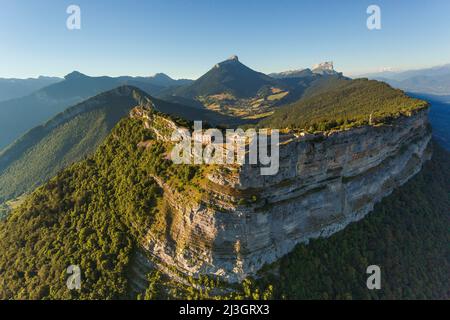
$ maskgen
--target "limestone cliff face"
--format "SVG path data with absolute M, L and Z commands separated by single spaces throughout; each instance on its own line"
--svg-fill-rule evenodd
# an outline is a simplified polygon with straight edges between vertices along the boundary
M 280 168 L 278 174 L 273 176 L 260 176 L 260 167 L 248 165 L 217 168 L 207 175 L 209 182 L 201 201 L 193 200 L 187 195 L 173 190 L 165 184 L 163 178 L 155 177 L 164 191 L 167 206 L 165 224 L 158 230 L 150 230 L 143 246 L 162 268 L 170 266 L 187 275 L 209 274 L 219 276 L 230 282 L 239 281 L 249 275 L 254 275 L 264 264 L 273 262 L 293 249 L 296 244 L 318 237 L 326 237 L 346 227 L 349 223 L 361 219 L 373 209 L 374 205 L 419 172 L 423 164 L 431 156 L 428 147 L 431 137 L 427 111 L 420 111 L 409 117 L 402 117 L 387 125 L 359 127 L 351 130 L 311 136 L 284 135 L 280 144 Z

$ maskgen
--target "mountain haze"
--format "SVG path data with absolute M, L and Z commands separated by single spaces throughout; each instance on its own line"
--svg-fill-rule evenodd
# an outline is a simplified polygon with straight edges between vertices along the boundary
M 435 138 L 441 145 L 450 150 L 450 64 L 438 66 L 430 68 L 412 70 L 397 72 L 393 71 L 368 74 L 364 76 L 370 78 L 385 82 L 396 88 L 406 91 L 410 96 L 425 100 L 431 104 L 430 115 L 430 121 L 433 127 L 433 134 Z
M 396 71 L 373 73 L 360 76 L 382 81 L 384 81 L 397 88 L 407 91 L 416 93 L 438 95 L 450 95 L 450 64 L 438 66 L 429 68 L 394 72 Z
M 271 77 L 277 79 L 299 78 L 300 78 L 313 76 L 313 72 L 309 69 L 300 69 L 298 70 L 292 70 L 276 73 L 272 73 L 268 75 Z
M 122 86 L 98 95 L 74 106 L 57 115 L 45 124 L 35 127 L 0 153 L 0 203 L 30 191 L 56 174 L 61 169 L 91 154 L 105 138 L 120 119 L 127 116 L 132 108 L 142 103 L 150 103 L 155 110 L 174 116 L 190 120 L 202 120 L 211 124 L 218 125 L 221 121 L 224 125 L 236 123 L 237 120 L 206 110 L 200 110 L 156 99 L 136 87 L 128 86 Z
M 58 82 L 62 80 L 61 78 L 41 76 L 37 78 L 17 79 L 0 78 L 0 101 L 3 101 L 12 99 L 27 95 L 42 88 Z
M 94 96 L 102 92 L 108 91 L 121 85 L 128 85 L 135 86 L 148 93 L 154 95 L 160 92 L 164 87 L 154 82 L 160 81 L 150 77 L 129 77 L 127 76 L 114 78 L 105 76 L 101 77 L 91 77 L 75 71 L 65 76 L 64 80 L 41 89 L 26 96 L 6 101 L 0 102 L 0 150 L 5 147 L 27 131 L 32 128 L 43 123 L 58 113 L 63 111 L 68 107 Z M 165 82 L 170 81 L 168 77 L 165 77 Z M 171 83 L 178 83 L 175 79 Z
M 171 87 L 178 86 L 187 85 L 193 82 L 193 80 L 187 79 L 181 79 L 175 80 L 163 73 L 158 73 L 153 76 L 149 77 L 147 80 L 151 82 L 152 84 L 157 85 L 163 87 Z
M 120 119 L 127 115 L 131 108 L 139 104 L 133 96 L 134 89 L 130 87 L 122 87 L 103 93 L 66 110 L 53 118 L 45 124 L 31 130 L 0 153 L 0 202 L 10 199 L 32 190 L 42 183 L 55 175 L 59 170 L 76 161 L 92 153 L 109 133 L 112 128 Z

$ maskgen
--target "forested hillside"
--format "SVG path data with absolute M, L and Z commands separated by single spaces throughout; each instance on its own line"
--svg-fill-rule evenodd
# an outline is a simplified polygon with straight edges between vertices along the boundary
M 107 136 L 120 119 L 128 115 L 129 111 L 139 103 L 133 97 L 131 87 L 122 87 L 99 95 L 64 111 L 46 123 L 31 130 L 8 148 L 0 152 L 0 203 L 30 191 L 57 174 L 59 170 L 84 157 L 93 153 Z
M 410 98 L 401 91 L 391 88 L 385 83 L 363 79 L 352 80 L 338 79 L 332 81 L 327 81 L 315 86 L 305 93 L 304 97 L 297 102 L 280 108 L 271 116 L 261 121 L 258 125 L 262 127 L 300 129 L 311 131 L 322 131 L 332 129 L 340 129 L 372 123 L 381 123 L 390 119 L 427 107 L 427 102 Z
M 132 120 L 126 120 L 119 125 L 95 156 L 72 166 L 34 192 L 19 209 L 13 212 L 7 220 L 0 225 L 0 298 L 28 299 L 59 298 L 82 298 L 87 299 L 124 297 L 127 293 L 126 271 L 135 242 L 130 231 L 131 222 L 139 223 L 144 227 L 152 216 L 158 191 L 154 183 L 149 177 L 145 167 L 141 169 L 139 165 L 142 153 L 135 144 L 142 138 L 142 123 L 137 124 Z M 81 292 L 66 290 L 66 268 L 72 264 L 78 264 L 83 272 L 83 286 Z
M 168 179 L 175 177 L 179 183 L 187 184 L 197 173 L 197 168 L 185 165 L 173 166 L 165 157 L 165 148 L 154 140 L 144 148 L 138 146 L 139 142 L 153 140 L 139 120 L 127 119 L 120 122 L 94 156 L 70 167 L 35 192 L 0 225 L 0 298 L 31 299 L 53 299 L 124 298 L 130 295 L 129 266 L 140 239 L 158 222 L 158 212 L 163 209 L 162 192 L 150 176 L 155 173 Z M 273 297 L 280 298 L 449 298 L 449 259 L 450 165 L 449 154 L 436 147 L 434 157 L 419 175 L 384 201 L 364 220 L 354 224 L 330 238 L 313 241 L 309 246 L 301 245 L 275 265 L 267 268 L 264 278 L 236 289 L 239 297 L 256 298 L 269 297 L 273 287 Z M 149 288 L 143 298 L 209 298 L 213 291 L 203 290 L 199 291 L 174 282 L 151 271 Z M 372 263 L 382 267 L 382 290 L 369 292 L 365 287 L 365 268 Z M 66 287 L 66 268 L 72 264 L 80 265 L 83 275 L 82 291 L 69 291 Z M 208 287 L 218 286 L 215 281 L 206 281 Z
M 204 120 L 210 123 L 228 123 L 237 122 L 238 120 L 207 110 L 200 110 L 156 99 L 135 87 L 127 86 L 120 87 L 98 95 L 66 110 L 50 120 L 45 124 L 34 128 L 7 148 L 0 152 L 0 205 L 4 202 L 33 190 L 44 182 L 57 174 L 59 170 L 93 153 L 108 135 L 120 119 L 127 116 L 131 109 L 139 104 L 139 99 L 149 99 L 157 110 L 192 120 Z M 0 206 L 0 216 L 5 209 Z
M 164 87 L 154 83 L 159 80 L 152 77 L 129 77 L 127 76 L 114 78 L 105 76 L 99 77 L 91 77 L 75 71 L 65 76 L 63 80 L 26 95 L 13 99 L 0 102 L 0 150 L 6 147 L 28 131 L 33 128 L 44 123 L 69 107 L 102 93 L 113 89 L 123 85 L 134 86 L 149 94 L 154 95 L 160 92 Z M 173 86 L 179 82 L 174 80 Z

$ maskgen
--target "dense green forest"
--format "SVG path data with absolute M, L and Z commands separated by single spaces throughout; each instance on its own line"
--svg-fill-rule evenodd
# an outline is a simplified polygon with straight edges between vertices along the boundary
M 118 121 L 127 115 L 131 109 L 139 104 L 139 100 L 149 99 L 159 111 L 186 119 L 201 119 L 211 123 L 215 120 L 230 123 L 235 120 L 208 110 L 201 110 L 155 99 L 137 88 L 129 86 L 122 86 L 98 95 L 66 110 L 50 120 L 45 124 L 34 128 L 8 147 L 0 152 L 0 218 L 9 210 L 4 202 L 32 191 L 38 186 L 56 175 L 60 170 L 85 157 L 92 155 L 109 134 Z
M 0 299 L 108 299 L 128 297 L 127 277 L 130 260 L 137 242 L 152 225 L 161 191 L 150 175 L 174 176 L 185 182 L 196 172 L 189 166 L 174 166 L 170 161 L 165 159 L 163 146 L 155 141 L 149 149 L 137 147 L 139 142 L 152 140 L 148 130 L 145 130 L 141 121 L 133 119 L 124 119 L 117 126 L 105 142 L 92 157 L 71 166 L 31 194 L 18 209 L 14 210 L 5 221 L 0 222 Z M 83 273 L 83 285 L 81 291 L 68 291 L 66 285 L 66 268 L 73 264 L 79 265 Z
M 161 198 L 161 191 L 152 178 L 152 174 L 175 178 L 178 182 L 187 184 L 197 172 L 193 166 L 175 165 L 165 158 L 165 147 L 153 139 L 140 120 L 132 119 L 123 119 L 94 156 L 71 166 L 31 194 L 20 207 L 12 212 L 5 221 L 0 222 L 0 299 L 109 299 L 130 298 L 129 267 L 138 243 L 155 222 L 157 208 Z M 142 297 L 162 298 L 187 296 L 206 297 L 205 293 L 194 291 L 188 286 L 178 285 L 166 277 L 160 277 L 158 272 L 151 272 L 149 276 L 157 277 L 158 284 L 151 281 L 149 289 Z M 71 265 L 79 265 L 83 273 L 81 291 L 71 291 L 66 288 L 67 268 Z M 137 146 L 140 141 L 154 141 L 148 149 Z M 165 288 L 172 288 L 169 293 Z
M 137 197 L 140 193 L 124 192 L 121 186 L 132 184 L 128 179 L 136 178 L 139 172 L 126 176 L 134 159 L 128 149 L 136 146 L 126 138 L 134 133 L 122 136 L 122 143 L 113 138 L 117 131 L 125 128 L 119 126 L 94 157 L 71 166 L 34 192 L 19 209 L 15 210 L 0 227 L 0 250 L 2 254 L 0 264 L 0 298 L 26 299 L 61 298 L 65 299 L 76 298 L 88 299 L 97 298 L 119 298 L 127 293 L 127 281 L 125 273 L 133 246 L 133 242 L 128 228 L 124 223 L 126 213 L 120 213 L 118 206 L 118 192 L 123 197 L 121 204 L 127 206 L 129 197 Z M 65 280 L 67 278 L 66 269 L 70 264 L 78 264 L 83 272 L 83 286 L 80 292 L 67 290 Z M 108 163 L 110 158 L 105 150 L 122 151 L 117 153 L 117 159 L 125 160 L 118 163 Z M 154 185 L 146 179 L 146 174 L 141 174 L 142 184 Z M 148 202 L 152 201 L 152 194 L 148 193 Z M 133 206 L 142 204 L 133 201 Z M 126 161 L 128 155 L 130 162 Z
M 189 166 L 174 166 L 165 156 L 165 147 L 153 139 L 138 119 L 123 119 L 93 156 L 69 167 L 34 192 L 4 221 L 0 222 L 0 299 L 99 299 L 130 298 L 129 266 L 140 240 L 156 221 L 157 211 L 161 208 L 162 192 L 150 175 L 176 177 L 177 181 L 186 184 L 197 174 L 197 168 Z M 450 190 L 450 155 L 436 146 L 433 159 L 420 174 L 385 200 L 365 219 L 326 239 L 313 240 L 308 246 L 300 245 L 290 254 L 263 271 L 264 277 L 238 285 L 234 294 L 227 293 L 225 298 L 350 298 L 449 298 Z M 149 288 L 139 298 L 224 298 L 215 289 L 224 286 L 213 279 L 188 280 L 195 284 L 202 283 L 203 289 L 197 290 L 190 286 L 175 283 L 153 270 L 149 275 Z M 382 291 L 368 291 L 365 287 L 366 276 L 365 269 L 369 264 L 378 264 L 382 269 Z M 83 275 L 83 285 L 80 291 L 66 289 L 66 268 L 72 264 L 80 265 Z M 137 146 L 142 141 L 153 141 L 144 148 Z
M 427 103 L 421 100 L 408 97 L 401 90 L 393 89 L 386 83 L 364 79 L 350 80 L 337 78 L 330 81 L 324 81 L 312 87 L 304 93 L 303 98 L 296 102 L 280 108 L 272 115 L 260 122 L 258 126 L 282 129 L 287 128 L 305 130 L 313 132 L 334 129 L 340 129 L 372 123 L 373 124 L 383 123 L 401 115 L 407 115 L 413 112 L 427 107 Z
M 68 109 L 50 120 L 45 124 L 31 130 L 7 148 L 0 152 L 0 203 L 25 193 L 33 191 L 36 187 L 54 176 L 63 168 L 93 153 L 109 134 L 118 121 L 127 115 L 132 108 L 137 105 L 136 100 L 132 98 L 131 91 L 127 91 L 125 86 L 111 91 L 106 92 Z

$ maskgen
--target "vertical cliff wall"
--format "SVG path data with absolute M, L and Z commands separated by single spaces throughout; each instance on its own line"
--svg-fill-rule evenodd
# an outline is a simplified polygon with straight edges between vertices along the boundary
M 155 177 L 164 191 L 165 208 L 160 219 L 163 223 L 149 231 L 143 245 L 149 255 L 153 257 L 162 268 L 174 268 L 186 275 L 206 274 L 219 276 L 230 282 L 239 281 L 249 275 L 254 275 L 264 264 L 273 262 L 293 249 L 296 244 L 318 237 L 326 237 L 344 228 L 350 223 L 362 218 L 373 209 L 374 205 L 419 172 L 423 164 L 431 156 L 428 147 L 431 137 L 431 131 L 428 122 L 428 111 L 420 111 L 408 117 L 400 117 L 389 124 L 356 128 L 351 130 L 308 136 L 284 135 L 280 144 L 280 170 L 276 176 L 260 176 L 260 167 L 251 165 L 219 167 L 207 174 L 208 181 L 203 190 L 201 200 L 195 200 L 189 195 L 173 190 L 159 177 Z M 146 126 L 151 129 L 152 125 L 150 119 Z

